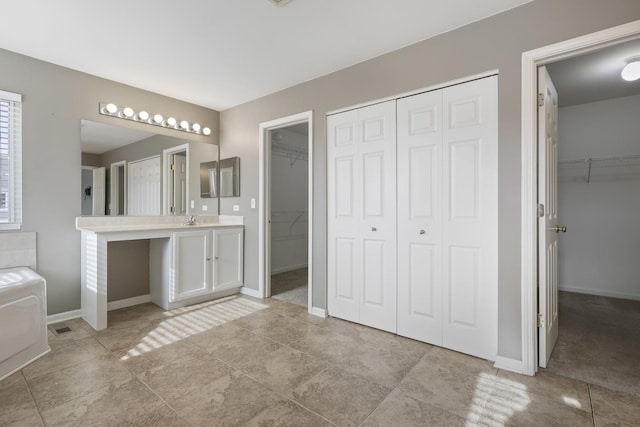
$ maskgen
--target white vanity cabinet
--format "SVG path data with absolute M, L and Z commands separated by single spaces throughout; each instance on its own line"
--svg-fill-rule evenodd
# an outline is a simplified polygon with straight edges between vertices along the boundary
M 226 228 L 212 231 L 212 261 L 210 264 L 211 280 L 213 292 L 243 286 L 243 228 Z
M 160 286 L 152 286 L 151 296 L 152 302 L 167 310 L 205 301 L 233 293 L 243 285 L 243 227 L 226 227 L 211 229 L 199 229 L 173 232 L 169 241 L 151 245 L 152 259 L 162 260 L 157 268 L 151 267 L 151 283 L 160 281 Z
M 168 302 L 180 301 L 208 294 L 212 290 L 209 265 L 211 258 L 211 230 L 196 230 L 195 231 L 173 232 L 172 237 L 172 253 L 173 257 L 171 270 L 167 272 L 169 276 L 169 292 Z

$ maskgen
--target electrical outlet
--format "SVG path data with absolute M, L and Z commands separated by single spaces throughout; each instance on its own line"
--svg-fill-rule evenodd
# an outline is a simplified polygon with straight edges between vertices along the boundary
M 254 209 L 256 208 L 256 200 L 257 199 L 253 198 L 251 200 L 251 208 Z
M 239 205 L 233 205 L 233 211 L 239 211 L 240 209 Z
M 203 210 L 201 211 L 206 211 L 208 210 L 208 206 L 206 205 L 202 205 L 201 209 Z

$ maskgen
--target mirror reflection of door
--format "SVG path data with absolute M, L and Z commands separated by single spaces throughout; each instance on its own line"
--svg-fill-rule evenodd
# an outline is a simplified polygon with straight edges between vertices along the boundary
M 186 195 L 187 192 L 186 187 L 186 152 L 182 152 L 171 155 L 172 166 L 171 171 L 171 184 L 170 195 L 172 203 L 171 210 L 171 214 L 176 215 L 186 215 L 187 208 Z
M 126 207 L 126 161 L 123 161 L 112 163 L 110 169 L 110 191 L 109 214 L 113 216 L 122 215 L 126 215 L 127 210 Z
M 100 167 L 82 166 L 81 185 L 81 216 L 100 216 L 105 215 L 105 182 L 106 180 L 104 167 Z
M 230 197 L 234 195 L 233 186 L 233 167 L 226 167 L 220 169 L 220 187 L 221 185 L 220 192 L 222 197 Z

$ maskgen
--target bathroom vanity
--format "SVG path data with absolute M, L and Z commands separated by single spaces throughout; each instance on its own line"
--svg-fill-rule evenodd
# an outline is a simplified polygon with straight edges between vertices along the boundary
M 76 228 L 81 231 L 82 275 L 81 308 L 82 318 L 96 330 L 107 328 L 107 290 L 108 242 L 149 239 L 150 245 L 149 268 L 151 301 L 166 310 L 189 305 L 237 293 L 243 284 L 243 250 L 244 232 L 243 217 L 233 216 L 200 216 L 190 225 L 187 216 L 158 216 L 142 217 L 112 216 L 108 217 L 80 217 L 76 219 Z

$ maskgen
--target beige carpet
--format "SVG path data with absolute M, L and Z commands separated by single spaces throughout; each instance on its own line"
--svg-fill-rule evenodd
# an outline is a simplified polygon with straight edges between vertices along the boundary
M 560 330 L 558 340 L 546 370 L 615 390 L 640 395 L 640 301 L 636 301 L 565 292 L 560 292 L 559 299 Z
M 308 303 L 308 268 L 303 268 L 287 272 L 276 274 L 271 276 L 271 291 L 272 297 L 284 301 L 307 307 Z

